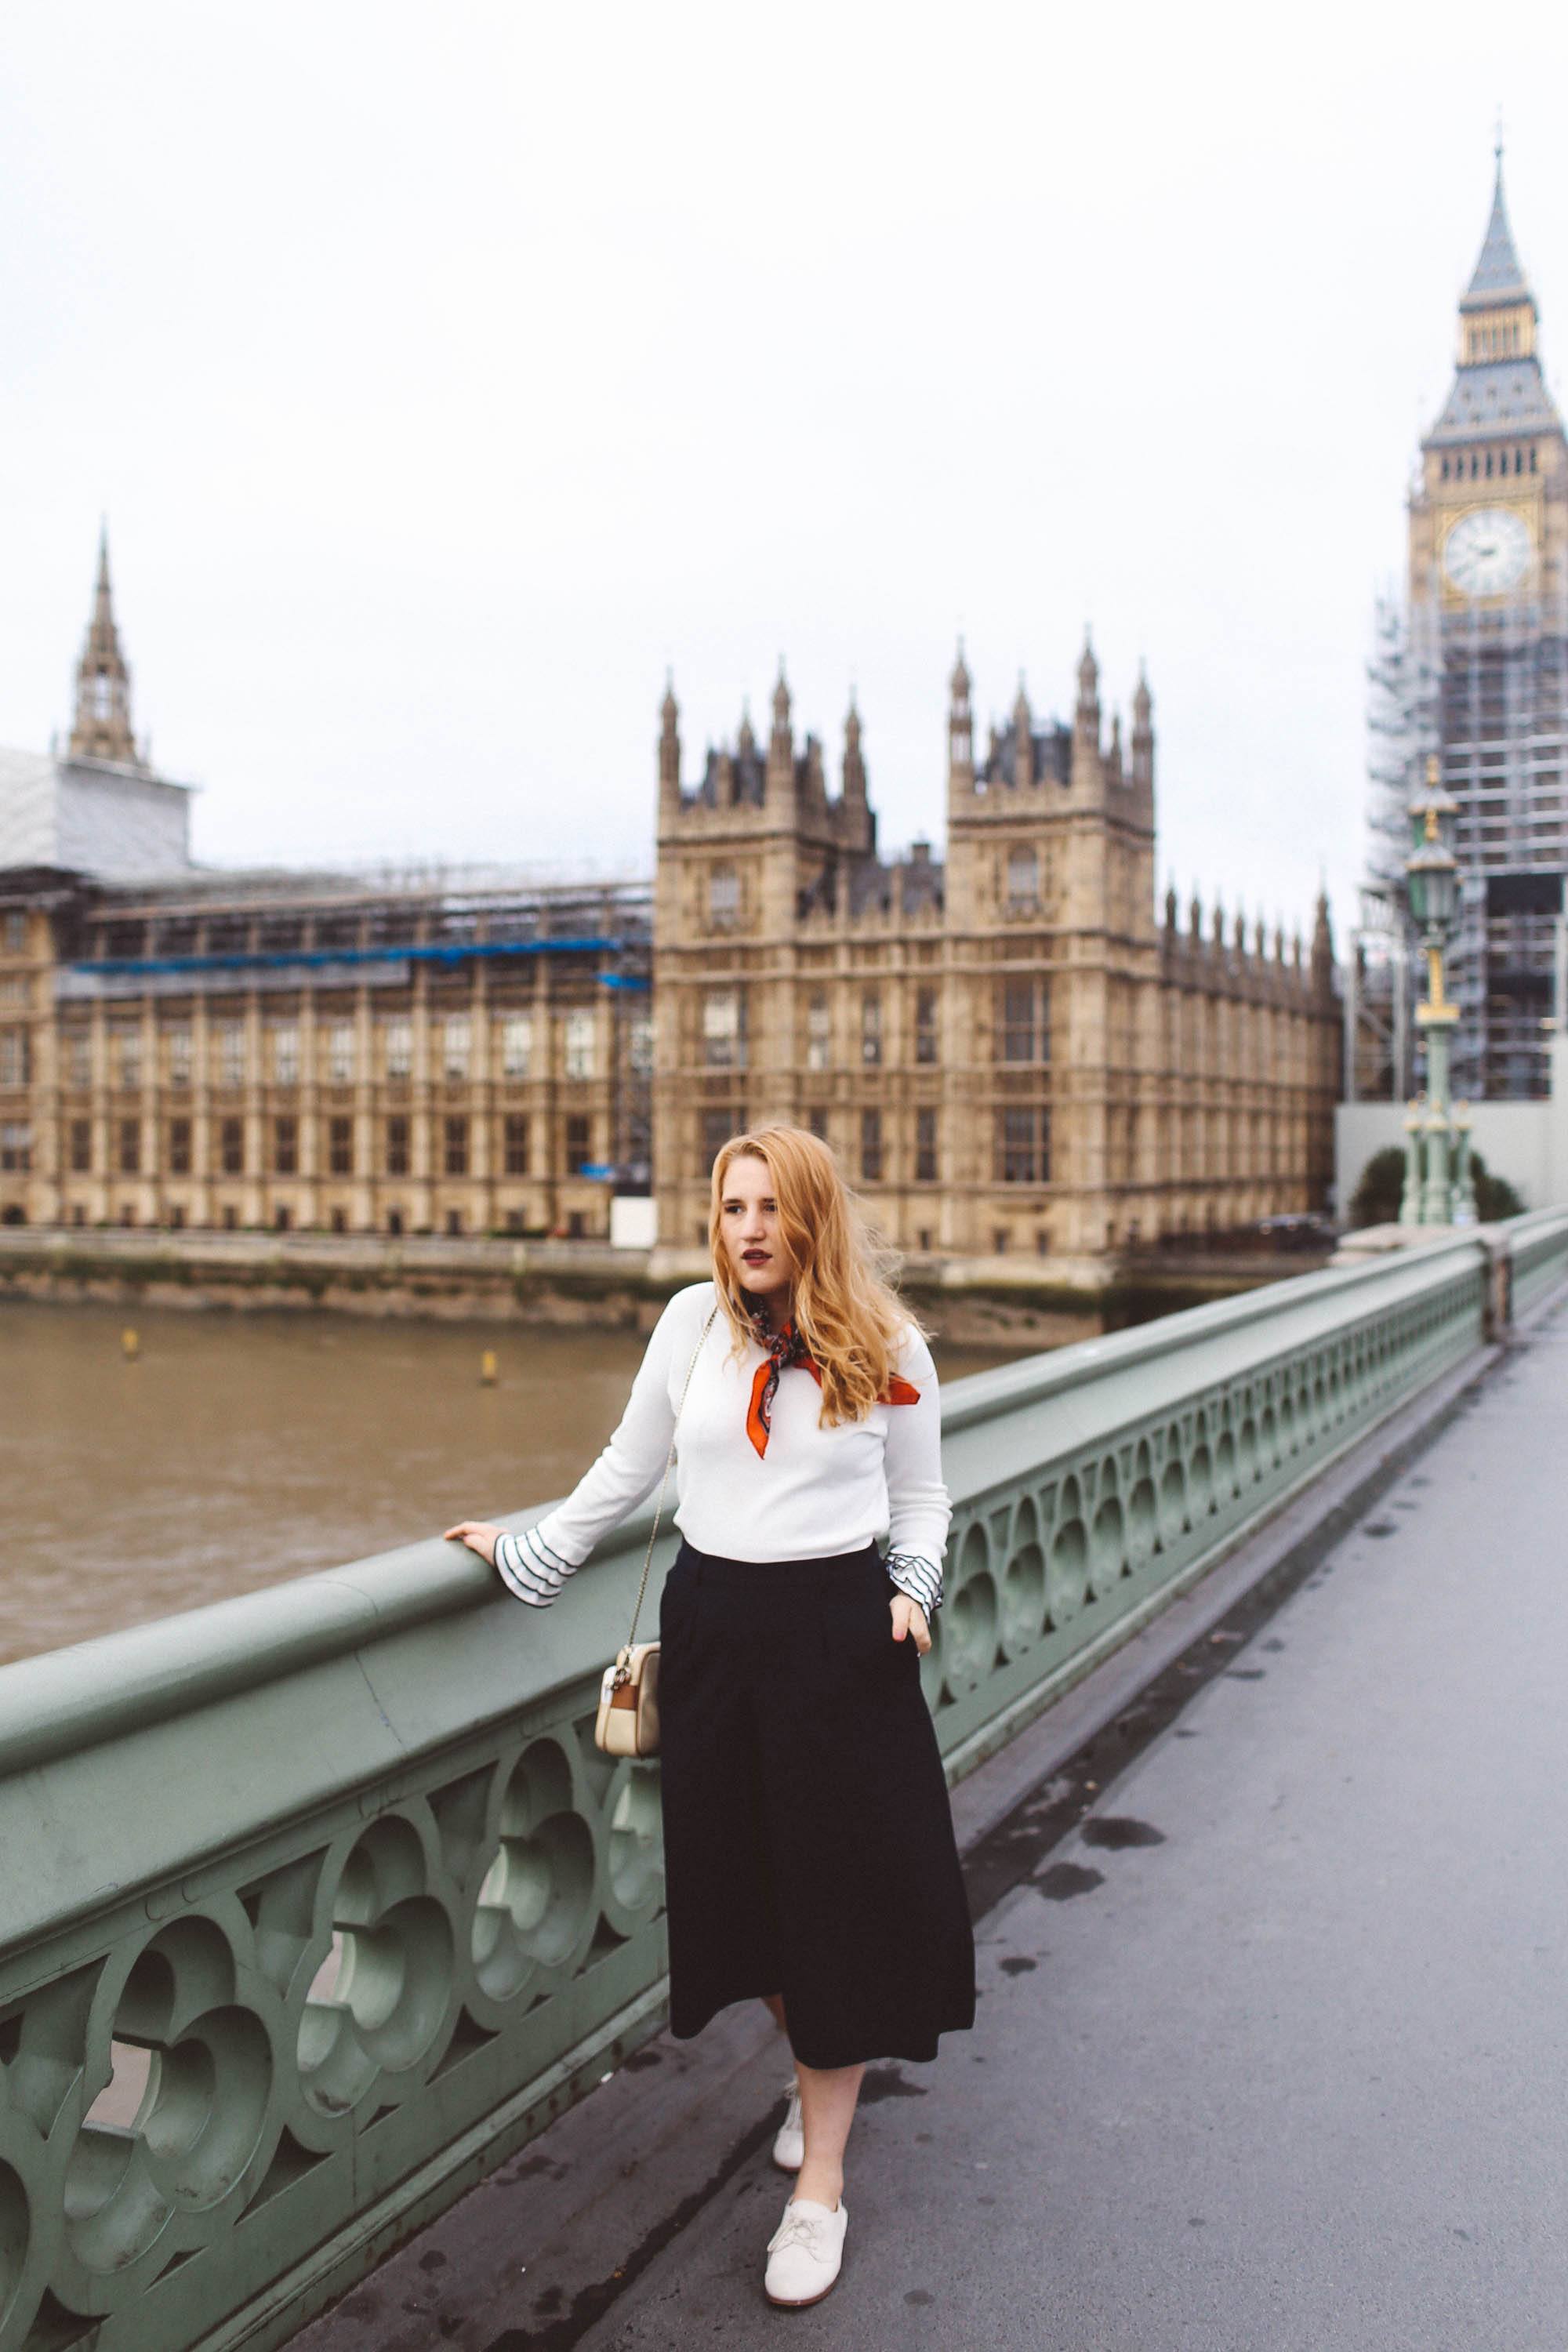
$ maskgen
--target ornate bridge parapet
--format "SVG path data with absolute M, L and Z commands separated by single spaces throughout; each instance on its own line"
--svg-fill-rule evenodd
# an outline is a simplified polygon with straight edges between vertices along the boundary
M 620 1637 L 647 1529 L 643 1517 L 546 1613 L 507 1601 L 479 1561 L 435 1541 L 0 1670 L 0 2352 L 178 2352 L 274 2347 L 406 2231 L 482 2175 L 658 2026 L 664 1969 L 657 1768 L 610 1761 L 590 1737 L 598 1670 Z M 1317 1274 L 952 1384 L 946 1396 L 944 1463 L 955 1502 L 947 1602 L 922 1672 L 953 1774 L 987 1754 L 1376 1423 L 1479 1348 L 1502 1292 L 1523 1312 L 1568 1275 L 1568 1213 L 1547 1213 L 1414 1248 L 1374 1265 Z

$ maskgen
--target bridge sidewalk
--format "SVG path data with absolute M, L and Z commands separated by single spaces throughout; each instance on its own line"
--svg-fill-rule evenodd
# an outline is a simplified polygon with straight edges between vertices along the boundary
M 679 2143 L 627 2149 L 626 2198 L 642 2201 L 660 2249 L 624 2284 L 574 2297 L 544 2280 L 576 2150 L 603 2144 L 619 2077 L 295 2340 L 296 2352 L 502 2352 L 580 2344 L 596 2352 L 671 2352 L 699 2340 L 748 2346 L 785 2331 L 798 2346 L 1046 2347 L 1082 2352 L 1563 2352 L 1568 2315 L 1568 2042 L 1560 2027 L 1568 1929 L 1563 1791 L 1568 1783 L 1568 1307 L 1558 1305 L 1464 1401 L 1454 1420 L 1276 1612 L 980 1924 L 980 2019 L 933 2066 L 877 2068 L 851 2144 L 847 2266 L 832 2297 L 801 2315 L 773 2314 L 761 2298 L 762 2250 L 788 2191 L 765 2153 L 778 2046 L 740 2013 L 693 2045 L 659 2044 L 650 2062 L 689 2067 Z

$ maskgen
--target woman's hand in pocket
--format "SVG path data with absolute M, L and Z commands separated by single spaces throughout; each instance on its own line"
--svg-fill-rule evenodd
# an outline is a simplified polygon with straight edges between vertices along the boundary
M 445 1539 L 461 1542 L 479 1555 L 489 1566 L 494 1567 L 496 1543 L 503 1530 L 496 1525 L 464 1520 L 445 1530 Z
M 893 1639 L 912 1638 L 920 1654 L 923 1655 L 931 1649 L 931 1638 L 923 1611 L 910 1596 L 899 1591 L 891 1598 L 890 1606 Z

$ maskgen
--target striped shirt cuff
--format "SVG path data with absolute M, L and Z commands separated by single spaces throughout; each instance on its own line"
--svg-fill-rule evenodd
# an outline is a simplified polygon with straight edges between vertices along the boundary
M 496 1541 L 494 1565 L 504 1585 L 515 1598 L 535 1607 L 549 1606 L 558 1596 L 567 1577 L 574 1573 L 573 1564 L 563 1561 L 531 1528 L 520 1534 L 502 1532 Z
M 918 1602 L 930 1624 L 942 1603 L 942 1577 L 940 1568 L 923 1556 L 905 1552 L 889 1550 L 884 1563 L 889 1577 L 896 1586 Z

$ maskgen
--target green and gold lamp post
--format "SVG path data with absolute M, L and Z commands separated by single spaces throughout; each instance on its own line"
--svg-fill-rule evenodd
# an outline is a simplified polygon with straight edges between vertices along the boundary
M 1421 935 L 1427 968 L 1427 993 L 1415 1011 L 1417 1023 L 1426 1038 L 1427 1072 L 1424 1117 L 1416 1105 L 1405 1123 L 1410 1142 L 1402 1222 L 1447 1226 L 1468 1207 L 1468 1118 L 1456 1121 L 1449 1099 L 1450 1042 L 1458 1010 L 1445 992 L 1444 954 L 1458 906 L 1458 868 L 1451 843 L 1458 804 L 1441 787 L 1436 755 L 1428 760 L 1426 792 L 1410 804 L 1414 849 L 1405 861 L 1410 908 Z

